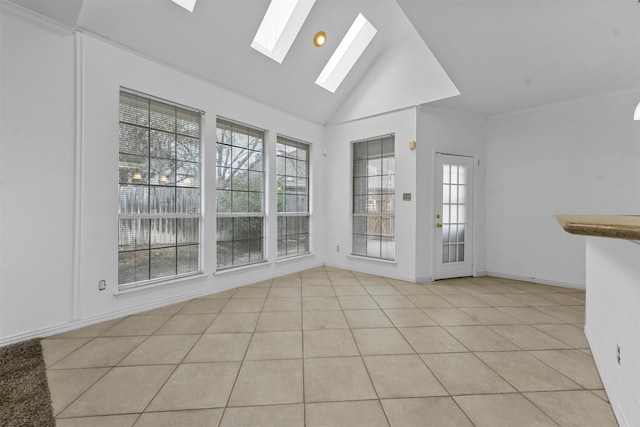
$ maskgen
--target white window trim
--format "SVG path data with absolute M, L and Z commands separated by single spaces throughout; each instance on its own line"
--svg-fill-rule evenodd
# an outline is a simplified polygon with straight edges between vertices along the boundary
M 198 246 L 198 270 L 191 272 L 121 284 L 119 282 L 119 266 L 118 269 L 118 290 L 113 294 L 118 295 L 135 291 L 149 289 L 181 282 L 199 277 L 206 277 L 203 271 L 203 249 L 204 207 L 204 182 L 202 181 L 204 164 L 203 157 L 204 148 L 203 139 L 204 134 L 203 127 L 205 112 L 201 110 L 172 101 L 120 86 L 119 91 L 119 97 L 122 92 L 146 98 L 150 100 L 173 106 L 185 110 L 191 111 L 200 116 L 200 133 L 198 137 L 200 154 L 198 163 L 199 167 L 200 181 L 200 213 L 155 213 L 133 214 L 118 214 L 118 222 L 122 219 L 166 219 L 199 218 Z M 118 115 L 118 123 L 120 123 L 120 118 Z M 118 256 L 120 252 L 118 249 Z

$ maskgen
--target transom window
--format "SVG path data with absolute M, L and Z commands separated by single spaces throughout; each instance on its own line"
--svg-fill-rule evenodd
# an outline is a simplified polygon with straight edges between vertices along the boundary
M 301 142 L 278 135 L 276 147 L 276 163 L 278 227 L 277 256 L 283 258 L 309 253 L 309 148 L 309 144 Z
M 200 270 L 200 233 L 201 211 L 200 178 L 200 134 L 201 112 L 138 93 L 121 89 L 119 107 L 119 249 L 118 282 L 121 287 L 136 286 L 142 282 L 196 273 Z
M 263 157 L 265 131 L 221 118 L 217 118 L 216 162 L 217 166 L 217 267 L 220 269 L 256 263 L 264 260 L 264 166 Z
M 395 170 L 394 135 L 387 135 L 353 143 L 353 246 L 352 253 L 356 255 L 391 260 L 395 259 Z

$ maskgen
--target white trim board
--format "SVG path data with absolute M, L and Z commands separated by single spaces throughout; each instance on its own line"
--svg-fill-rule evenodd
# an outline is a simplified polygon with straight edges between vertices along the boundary
M 523 276 L 504 273 L 488 271 L 484 274 L 487 276 L 491 276 L 500 278 L 531 282 L 536 283 L 567 288 L 579 289 L 583 290 L 585 289 L 585 285 L 578 284 L 545 279 L 528 276 Z

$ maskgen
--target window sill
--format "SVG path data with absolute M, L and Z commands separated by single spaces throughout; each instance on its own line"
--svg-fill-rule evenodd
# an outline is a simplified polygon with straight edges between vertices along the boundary
M 250 264 L 218 270 L 214 273 L 215 276 L 228 274 L 241 271 L 245 271 L 254 269 L 263 268 L 270 265 L 272 263 L 266 260 L 254 264 Z
M 347 258 L 362 261 L 377 263 L 380 263 L 393 265 L 397 265 L 397 264 L 396 260 L 394 260 L 375 258 L 362 256 L 350 254 L 351 255 L 347 255 Z
M 120 289 L 112 294 L 115 296 L 119 296 L 147 290 L 150 290 L 171 285 L 185 282 L 200 279 L 205 278 L 209 275 L 202 272 L 199 272 L 169 279 L 158 279 L 142 284 L 122 289 Z
M 277 259 L 275 264 L 285 263 L 291 261 L 295 261 L 307 258 L 313 257 L 315 255 L 314 254 L 310 252 L 303 254 L 289 257 Z

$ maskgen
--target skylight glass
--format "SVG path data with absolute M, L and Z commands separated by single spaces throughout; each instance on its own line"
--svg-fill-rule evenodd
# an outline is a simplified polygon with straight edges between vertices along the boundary
M 175 3 L 179 5 L 190 12 L 193 12 L 195 5 L 195 4 L 197 0 L 171 0 Z
M 376 28 L 361 14 L 359 14 L 320 74 L 315 83 L 327 90 L 334 93 L 370 43 L 377 32 Z
M 277 62 L 282 63 L 289 50 L 314 4 L 316 0 L 272 0 L 254 38 L 251 47 L 262 53 Z

